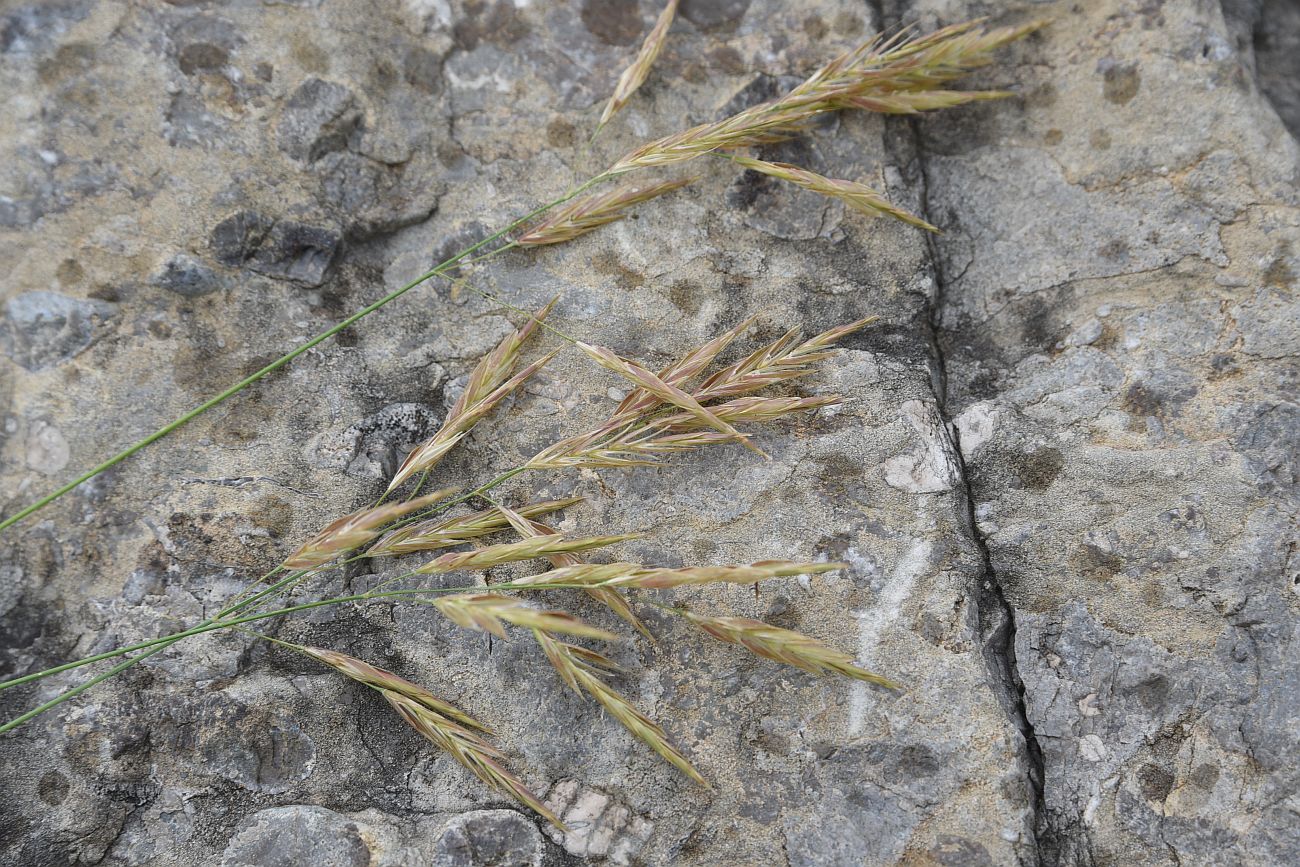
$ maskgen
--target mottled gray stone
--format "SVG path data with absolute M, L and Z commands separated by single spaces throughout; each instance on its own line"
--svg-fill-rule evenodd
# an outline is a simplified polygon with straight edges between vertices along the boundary
M 430 864 L 434 867 L 537 867 L 542 866 L 544 854 L 542 837 L 534 823 L 516 812 L 508 810 L 478 810 L 459 815 L 450 821 L 433 844 Z
M 990 12 L 1001 24 L 1047 15 L 1052 27 L 1007 50 L 970 85 L 1014 88 L 1018 97 L 917 119 L 843 116 L 761 154 L 870 184 L 943 228 L 935 238 L 707 160 L 696 183 L 570 245 L 509 253 L 466 271 L 472 282 L 533 310 L 559 293 L 555 326 L 658 366 L 755 313 L 729 360 L 796 326 L 810 332 L 872 313 L 882 317 L 791 393 L 845 395 L 845 405 L 757 431 L 771 462 L 734 448 L 676 456 L 659 470 L 518 476 L 496 493 L 508 502 L 582 494 L 586 501 L 552 517 L 564 533 L 643 532 L 610 554 L 675 567 L 783 557 L 837 559 L 849 568 L 817 578 L 664 593 L 701 611 L 755 617 L 812 634 L 905 685 L 899 693 L 803 674 L 711 640 L 650 605 L 638 608 L 658 638 L 607 646 L 622 670 L 611 682 L 665 728 L 713 785 L 695 787 L 594 705 L 569 693 L 524 635 L 505 641 L 457 628 L 427 606 L 385 603 L 327 609 L 263 628 L 280 639 L 337 648 L 421 682 L 491 726 L 508 763 L 570 826 L 559 833 L 419 739 L 372 692 L 291 651 L 235 633 L 211 633 L 168 649 L 0 742 L 0 863 L 21 865 L 532 864 L 1068 865 L 1296 863 L 1300 586 L 1296 381 L 1300 150 L 1284 125 L 1297 98 L 1281 1 L 1033 3 L 687 0 L 647 84 L 591 146 L 591 123 L 661 3 L 441 0 L 127 4 L 59 0 L 0 11 L 0 248 L 5 256 L 0 481 L 5 515 L 605 165 L 636 143 L 768 98 L 880 26 L 935 26 Z M 379 498 L 387 475 L 461 395 L 473 364 L 515 326 L 517 313 L 441 281 L 416 290 L 0 537 L 0 658 L 7 674 L 153 637 L 209 616 L 328 521 Z M 429 484 L 469 489 L 604 417 L 626 391 L 622 381 L 566 350 L 451 452 Z M 424 560 L 353 564 L 299 586 L 296 598 L 368 590 Z M 7 717 L 81 681 L 67 674 L 0 695 Z M 554 603 L 612 630 L 617 619 L 569 593 Z M 563 346 L 545 333 L 527 353 Z
M 113 305 L 96 300 L 82 300 L 51 291 L 37 290 L 12 296 L 5 304 L 5 317 L 0 335 L 0 345 L 9 358 L 31 372 L 53 366 L 72 358 L 86 349 L 95 338 L 97 323 L 113 313 Z
M 371 863 L 370 853 L 359 835 L 357 826 L 342 815 L 320 807 L 295 805 L 262 810 L 250 816 L 243 828 L 236 832 L 220 858 L 221 867 L 301 867 L 309 864 L 315 867 L 364 867 Z

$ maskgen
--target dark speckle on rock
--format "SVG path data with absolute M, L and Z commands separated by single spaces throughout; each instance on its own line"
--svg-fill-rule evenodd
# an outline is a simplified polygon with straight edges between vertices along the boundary
M 645 26 L 641 17 L 638 0 L 583 0 L 581 11 L 581 18 L 587 30 L 604 43 L 612 45 L 631 45 L 639 41 L 644 35 Z
M 1138 93 L 1141 82 L 1141 76 L 1137 63 L 1115 64 L 1108 67 L 1103 74 L 1103 95 L 1108 102 L 1117 105 L 1124 105 L 1131 101 Z

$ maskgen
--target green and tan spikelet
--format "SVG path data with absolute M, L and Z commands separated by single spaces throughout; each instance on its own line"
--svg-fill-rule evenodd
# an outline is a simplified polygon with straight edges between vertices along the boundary
M 990 61 L 993 50 L 1043 26 L 1043 21 L 1017 27 L 981 31 L 982 20 L 947 27 L 928 35 L 909 39 L 906 33 L 887 39 L 875 37 L 829 62 L 806 80 L 778 99 L 750 107 L 723 119 L 697 126 L 643 145 L 616 161 L 607 173 L 616 175 L 642 168 L 677 164 L 717 151 L 728 151 L 751 147 L 801 131 L 819 115 L 846 109 L 883 109 L 890 112 L 912 112 L 1003 96 L 1002 91 L 966 93 L 946 90 L 943 85 Z
M 511 523 L 501 509 L 493 508 L 464 515 L 426 520 L 395 529 L 376 542 L 367 553 L 373 556 L 398 555 L 455 546 L 507 528 Z M 528 518 L 545 515 L 582 502 L 584 498 L 579 496 L 530 504 L 520 507 L 519 513 Z
M 535 313 L 526 325 L 509 335 L 476 365 L 468 380 L 464 391 L 450 410 L 442 426 L 434 436 L 411 452 L 395 474 L 388 487 L 389 493 L 413 475 L 431 469 L 485 416 L 498 404 L 551 360 L 556 353 L 551 353 L 512 375 L 523 344 L 550 312 L 558 298 Z
M 456 489 L 449 488 L 405 502 L 363 509 L 338 519 L 325 527 L 283 563 L 288 569 L 310 569 L 327 564 L 341 554 L 355 549 L 378 537 L 384 526 L 397 518 L 425 507 L 451 495 Z
M 644 41 L 633 63 L 623 72 L 618 81 L 613 94 L 603 111 L 596 130 L 596 135 L 614 115 L 625 106 L 629 99 L 645 81 L 654 63 L 662 50 L 678 6 L 678 0 L 669 0 L 652 29 Z
M 617 590 L 610 588 L 592 588 L 584 588 L 588 595 L 610 608 L 617 615 L 635 628 L 648 639 L 653 640 L 653 636 L 632 610 L 624 596 Z M 497 508 L 509 521 L 511 526 L 525 539 L 547 536 L 559 536 L 559 531 L 498 503 Z M 571 553 L 554 553 L 547 556 L 553 567 L 558 568 L 581 564 L 582 560 Z
M 827 177 L 785 162 L 771 162 L 743 156 L 732 156 L 731 160 L 739 166 L 788 182 L 807 190 L 842 202 L 849 207 L 868 216 L 889 216 L 908 224 L 934 232 L 938 231 L 937 227 L 909 212 L 895 206 L 873 189 L 857 182 Z
M 499 594 L 487 593 L 483 594 L 456 594 L 435 599 L 431 603 L 451 621 L 463 627 L 489 632 L 504 639 L 506 635 L 504 624 L 508 623 L 521 627 L 602 640 L 618 640 L 617 634 L 591 626 L 566 612 L 533 608 L 520 599 Z
M 754 619 L 738 617 L 711 617 L 697 614 L 683 609 L 670 609 L 715 638 L 725 642 L 739 645 L 759 656 L 797 667 L 814 674 L 834 673 L 897 690 L 898 685 L 887 679 L 857 666 L 852 655 L 829 647 L 817 640 L 802 633 L 773 626 Z
M 774 578 L 817 574 L 846 568 L 848 564 L 836 562 L 806 562 L 783 560 L 767 560 L 750 564 L 709 567 L 670 568 L 648 567 L 635 563 L 583 564 L 553 569 L 514 583 L 540 586 L 582 586 L 656 589 L 690 585 L 725 583 L 747 584 Z
M 568 830 L 554 813 L 516 777 L 501 764 L 503 754 L 477 734 L 431 711 L 420 703 L 400 694 L 384 691 L 383 695 L 393 709 L 419 733 L 436 746 L 445 751 L 487 785 L 519 801 L 535 811 L 561 830 Z
M 545 535 L 514 542 L 487 546 L 474 551 L 445 554 L 418 568 L 417 573 L 434 574 L 458 570 L 487 569 L 497 565 L 550 556 L 556 554 L 574 553 L 604 547 L 632 539 L 639 538 L 639 534 L 622 534 L 568 539 L 559 535 Z
M 502 765 L 503 754 L 472 729 L 488 733 L 487 728 L 459 709 L 435 697 L 427 690 L 401 677 L 348 655 L 320 648 L 287 645 L 378 691 L 393 709 L 418 732 L 436 746 L 445 751 L 489 786 L 523 803 L 560 828 L 565 829 L 557 817 L 517 778 Z
M 688 760 L 668 739 L 663 729 L 641 712 L 624 697 L 605 682 L 600 669 L 614 669 L 613 664 L 601 654 L 557 640 L 543 632 L 535 630 L 534 634 L 549 660 L 564 682 L 579 695 L 589 694 L 617 721 L 636 737 L 647 744 L 662 757 L 698 783 L 707 786 L 707 782 Z
M 602 226 L 625 218 L 629 209 L 635 205 L 657 198 L 691 183 L 695 178 L 689 178 L 642 185 L 627 186 L 601 193 L 594 193 L 581 197 L 566 205 L 557 208 L 514 240 L 516 246 L 533 247 L 566 242 Z
M 602 366 L 618 374 L 663 401 L 686 411 L 702 421 L 704 425 L 728 436 L 766 459 L 767 455 L 749 441 L 748 437 L 726 422 L 721 420 L 691 395 L 675 385 L 666 382 L 642 366 L 621 357 L 608 348 L 593 346 L 579 341 L 576 346 Z

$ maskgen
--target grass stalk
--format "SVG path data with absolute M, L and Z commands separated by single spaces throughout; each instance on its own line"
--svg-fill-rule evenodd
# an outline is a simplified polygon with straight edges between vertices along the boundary
M 438 264 L 428 271 L 361 309 L 186 413 L 14 514 L 0 521 L 0 532 L 5 531 L 96 476 L 115 466 L 141 450 L 166 436 L 292 361 L 316 346 L 431 279 L 454 267 L 479 250 L 551 209 L 567 202 L 608 178 L 608 172 L 592 178 L 571 190 L 563 196 L 540 206 Z M 516 246 L 512 243 L 473 260 L 477 261 Z

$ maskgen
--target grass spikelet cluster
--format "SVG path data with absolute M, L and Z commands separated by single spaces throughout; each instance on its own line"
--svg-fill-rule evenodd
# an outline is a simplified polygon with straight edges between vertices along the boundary
M 436 697 L 426 689 L 392 673 L 345 654 L 334 651 L 280 642 L 327 665 L 344 675 L 377 690 L 394 711 L 420 734 L 451 756 L 489 786 L 520 801 L 560 828 L 565 829 L 557 817 L 516 777 L 501 764 L 505 756 L 478 732 L 490 733 L 489 729 L 462 711 Z
M 615 114 L 623 108 L 631 97 L 645 81 L 654 63 L 662 50 L 678 7 L 678 0 L 669 0 L 652 29 L 645 39 L 634 61 L 621 75 L 610 98 L 603 111 L 597 126 L 593 139 Z
M 536 247 L 566 242 L 607 224 L 623 219 L 630 208 L 638 204 L 657 198 L 691 183 L 694 179 L 688 178 L 636 186 L 627 186 L 610 191 L 588 195 L 556 209 L 516 238 L 513 244 L 523 247 Z
M 759 145 L 800 132 L 816 117 L 845 109 L 886 110 L 892 113 L 911 113 L 1008 95 L 1001 91 L 969 92 L 945 90 L 945 84 L 991 61 L 992 51 L 1043 26 L 1042 22 L 983 31 L 983 21 L 972 21 L 911 39 L 905 31 L 891 38 L 876 37 L 838 56 L 781 97 L 737 112 L 733 115 L 655 140 L 631 151 L 610 166 L 608 175 L 619 175 L 642 168 L 670 166 L 718 151 L 732 151 Z
M 588 625 L 572 615 L 562 611 L 535 609 L 516 597 L 488 593 L 484 594 L 457 594 L 434 600 L 432 604 L 451 621 L 463 627 L 489 632 L 504 639 L 506 635 L 504 624 L 508 623 L 520 627 L 593 639 L 612 641 L 620 638 L 617 634 Z
M 378 537 L 382 528 L 393 520 L 446 498 L 456 491 L 449 488 L 405 502 L 360 510 L 339 519 L 326 526 L 283 563 L 290 569 L 306 569 L 320 566 L 332 561 L 342 554 L 355 549 Z
M 632 703 L 606 683 L 601 670 L 616 668 L 604 655 L 561 641 L 540 630 L 534 630 L 534 636 L 552 665 L 566 684 L 579 695 L 589 694 L 618 722 L 636 737 L 651 747 L 654 751 L 697 783 L 707 786 L 707 782 L 684 755 L 670 742 L 664 730 L 635 707 Z
M 552 353 L 528 365 L 520 372 L 514 373 L 520 349 L 529 336 L 551 311 L 557 299 L 553 299 L 547 306 L 536 312 L 526 325 L 509 335 L 476 365 L 469 378 L 464 391 L 453 406 L 439 431 L 430 439 L 410 453 L 394 475 L 388 486 L 389 493 L 416 473 L 430 470 L 484 417 L 499 403 L 553 358 Z
M 400 555 L 456 546 L 500 531 L 514 525 L 511 513 L 527 519 L 548 514 L 582 502 L 583 497 L 570 497 L 521 506 L 516 514 L 496 506 L 486 510 L 446 518 L 425 520 L 394 529 L 368 549 L 368 556 Z
M 638 534 L 613 535 L 567 539 L 560 534 L 538 536 L 514 542 L 493 545 L 469 552 L 444 554 L 415 571 L 426 574 L 435 574 L 457 570 L 486 569 L 502 564 L 590 550 L 607 546 L 631 539 L 638 538 Z
M 836 673 L 891 689 L 900 688 L 894 682 L 857 666 L 851 655 L 834 649 L 811 637 L 799 632 L 781 628 L 751 618 L 706 616 L 682 609 L 670 609 L 718 640 L 742 646 L 756 655 L 799 668 L 814 674 Z

